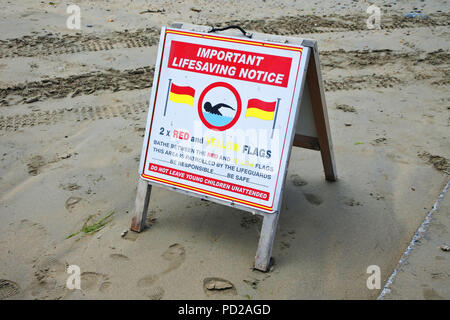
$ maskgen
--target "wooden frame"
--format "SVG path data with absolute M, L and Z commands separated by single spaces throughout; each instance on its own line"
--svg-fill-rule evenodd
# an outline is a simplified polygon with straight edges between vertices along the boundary
M 326 179 L 330 181 L 336 181 L 337 177 L 329 123 L 323 83 L 320 66 L 319 55 L 317 48 L 317 43 L 314 41 L 311 52 L 306 77 L 306 81 L 311 102 L 311 106 L 317 135 L 317 139 L 309 139 L 313 137 L 298 135 L 296 134 L 293 145 L 305 148 L 317 150 L 321 150 L 322 161 Z
M 305 84 L 299 99 L 298 115 L 295 134 L 291 145 L 298 147 L 320 151 L 326 180 L 337 181 L 337 176 L 325 98 L 323 82 L 321 74 L 317 42 L 313 40 L 253 33 L 252 39 L 295 44 L 311 48 L 307 70 Z M 270 261 L 280 212 L 268 213 L 254 209 L 252 212 L 263 216 L 263 222 L 254 265 L 256 270 L 267 271 L 270 266 Z M 135 207 L 130 229 L 136 232 L 141 232 L 145 229 L 146 218 L 150 199 L 152 184 L 139 178 Z M 187 30 L 205 32 L 211 31 L 211 27 L 179 23 L 173 23 L 172 27 Z M 243 36 L 242 34 L 226 30 L 225 34 L 236 36 Z M 187 194 L 209 200 L 207 196 L 203 196 L 190 193 Z M 237 208 L 249 211 L 248 208 L 243 208 L 238 205 L 230 204 Z M 283 184 L 286 176 L 285 172 Z

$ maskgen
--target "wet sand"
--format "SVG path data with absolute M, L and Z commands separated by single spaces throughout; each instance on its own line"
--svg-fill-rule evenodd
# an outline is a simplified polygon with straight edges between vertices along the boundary
M 180 4 L 168 1 L 97 2 L 81 1 L 81 31 L 69 30 L 65 26 L 67 1 L 52 4 L 19 0 L 12 3 L 1 1 L 7 9 L 0 14 L 0 267 L 0 299 L 351 299 L 376 299 L 382 289 L 369 290 L 366 286 L 368 265 L 380 266 L 383 286 L 448 180 L 450 155 L 449 130 L 449 13 L 446 1 L 380 1 L 382 11 L 381 30 L 368 30 L 365 23 L 368 4 L 362 1 L 322 1 L 315 6 L 291 1 L 225 1 L 219 7 L 215 1 L 186 1 Z M 137 185 L 139 159 L 145 126 L 160 27 L 176 21 L 220 26 L 234 23 L 255 31 L 318 39 L 339 180 L 333 184 L 324 180 L 319 152 L 295 148 L 291 156 L 284 201 L 273 252 L 276 263 L 269 273 L 252 270 L 261 224 L 260 217 L 155 187 L 152 192 L 147 229 L 142 233 L 122 232 L 129 229 Z M 430 263 L 417 274 L 413 265 L 404 273 L 413 272 L 419 279 L 400 280 L 391 298 L 449 298 L 448 292 L 434 284 L 448 282 L 448 256 L 434 247 L 441 237 L 448 237 L 448 224 L 446 220 L 430 231 L 429 249 L 417 254 L 413 264 Z M 66 238 L 79 230 L 89 216 L 99 219 L 113 210 L 111 221 L 97 233 Z M 66 289 L 68 265 L 80 265 L 82 290 Z M 428 19 L 406 18 L 402 15 L 417 9 L 428 15 Z M 211 290 L 215 285 L 224 286 L 223 290 Z

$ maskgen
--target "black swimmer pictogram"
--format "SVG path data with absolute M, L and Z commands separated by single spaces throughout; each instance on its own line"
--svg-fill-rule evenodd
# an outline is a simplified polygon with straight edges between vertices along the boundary
M 241 114 L 242 108 L 242 102 L 239 94 L 233 86 L 225 82 L 214 82 L 206 87 L 201 93 L 197 103 L 198 109 L 198 115 L 203 124 L 208 128 L 213 130 L 222 131 L 229 129 L 237 122 Z
M 204 106 L 204 110 L 209 113 L 221 116 L 223 116 L 219 109 L 223 107 L 226 108 L 228 108 L 234 111 L 235 109 L 232 107 L 226 104 L 222 103 L 217 104 L 213 106 L 212 105 L 210 102 L 205 102 Z

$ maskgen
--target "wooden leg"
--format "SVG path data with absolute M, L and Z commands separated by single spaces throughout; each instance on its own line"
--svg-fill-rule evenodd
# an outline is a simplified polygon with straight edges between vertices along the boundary
M 306 79 L 309 87 L 313 113 L 322 159 L 326 180 L 333 181 L 337 181 L 337 176 L 330 129 L 325 98 L 323 85 L 323 81 L 321 77 L 320 64 L 317 48 L 313 48 L 309 61 L 308 70 L 306 75 Z
M 144 230 L 145 226 L 148 208 L 150 197 L 152 187 L 146 180 L 139 179 L 136 198 L 135 202 L 135 206 L 134 215 L 133 215 L 130 229 L 136 232 L 140 232 Z
M 270 258 L 271 260 L 272 249 L 275 237 L 279 214 L 278 212 L 271 214 L 264 214 L 264 218 L 259 241 L 258 247 L 255 259 L 255 269 L 257 269 L 265 272 L 269 268 Z

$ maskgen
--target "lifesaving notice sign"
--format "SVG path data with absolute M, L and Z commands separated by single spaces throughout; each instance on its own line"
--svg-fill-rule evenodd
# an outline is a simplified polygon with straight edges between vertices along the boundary
M 223 203 L 247 209 L 269 212 L 278 211 L 297 115 L 299 95 L 303 85 L 309 48 L 213 34 L 201 33 L 163 27 L 162 31 L 140 166 L 140 176 L 149 182 L 195 194 Z

